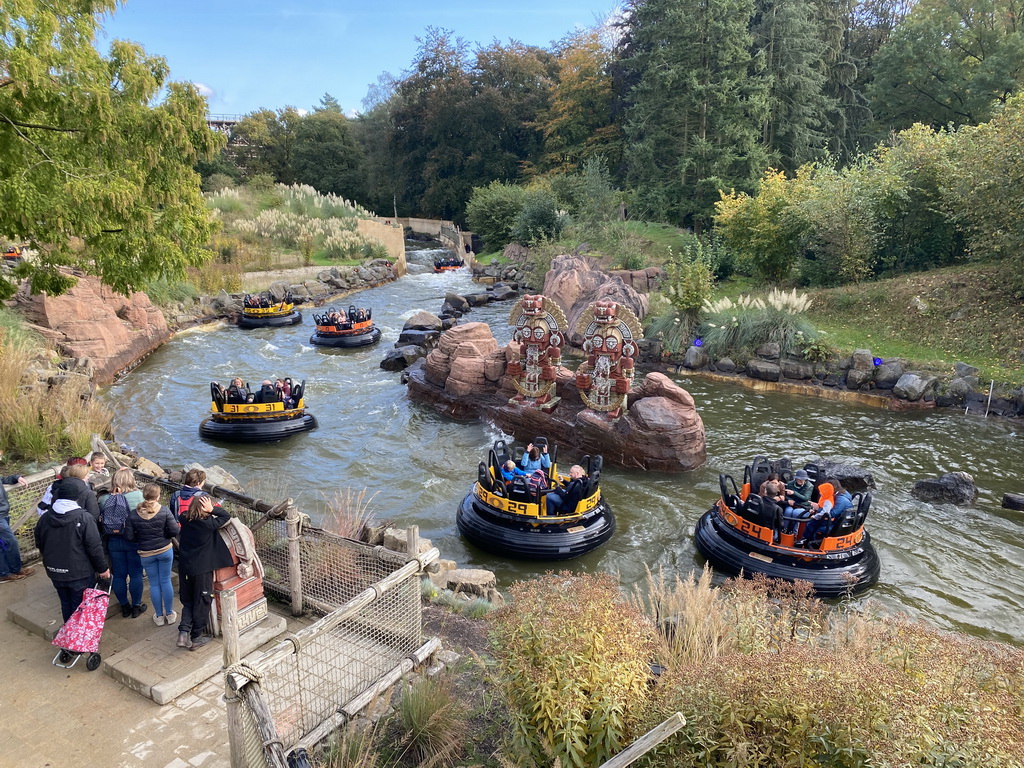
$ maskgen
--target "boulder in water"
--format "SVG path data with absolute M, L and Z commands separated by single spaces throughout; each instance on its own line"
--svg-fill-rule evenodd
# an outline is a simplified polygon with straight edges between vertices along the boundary
M 916 498 L 929 503 L 947 503 L 957 505 L 963 505 L 972 503 L 977 499 L 978 491 L 974 479 L 971 475 L 965 472 L 956 472 L 943 475 L 941 477 L 918 480 L 913 486 L 912 493 Z

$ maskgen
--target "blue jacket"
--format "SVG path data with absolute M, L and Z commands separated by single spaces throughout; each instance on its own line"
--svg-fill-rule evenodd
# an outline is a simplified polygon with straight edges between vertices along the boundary
M 543 469 L 548 470 L 551 466 L 551 461 L 549 455 L 545 453 L 541 453 L 538 460 L 534 461 L 529 458 L 529 453 L 523 455 L 520 463 L 522 468 L 527 473 L 531 473 L 538 469 Z
M 844 512 L 851 508 L 853 503 L 851 494 L 845 489 L 835 496 L 835 501 L 832 507 L 827 513 L 828 518 L 834 521 L 840 518 Z M 823 510 L 813 517 L 824 520 L 825 514 Z
M 523 470 L 516 466 L 513 470 L 507 470 L 503 465 L 500 471 L 505 482 L 511 482 L 516 475 L 525 476 L 529 475 L 530 473 Z

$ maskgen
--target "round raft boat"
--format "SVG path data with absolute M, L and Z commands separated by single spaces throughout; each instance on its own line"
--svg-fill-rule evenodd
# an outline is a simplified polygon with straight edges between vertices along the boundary
M 463 537 L 480 548 L 504 557 L 531 560 L 558 560 L 574 558 L 590 552 L 608 541 L 615 529 L 615 517 L 610 507 L 603 498 L 599 486 L 602 464 L 601 456 L 585 457 L 580 464 L 586 475 L 573 485 L 569 476 L 558 475 L 556 459 L 557 449 L 552 447 L 550 469 L 529 475 L 517 475 L 510 483 L 504 480 L 501 469 L 512 456 L 505 441 L 498 440 L 489 452 L 487 462 L 478 464 L 478 480 L 459 506 L 456 516 L 457 527 Z M 565 499 L 563 505 L 552 514 L 548 514 L 547 494 L 555 492 Z M 539 447 L 547 444 L 543 437 L 534 441 Z
M 276 302 L 267 291 L 257 295 L 246 294 L 243 300 L 243 311 L 238 323 L 240 328 L 280 327 L 293 325 L 302 322 L 302 313 L 295 308 L 290 295 L 280 302 Z
M 254 443 L 278 441 L 299 433 L 316 429 L 318 424 L 314 416 L 306 412 L 304 401 L 305 381 L 291 389 L 291 398 L 287 402 L 272 388 L 264 388 L 250 395 L 247 386 L 225 388 L 216 382 L 210 384 L 212 401 L 211 414 L 199 424 L 200 437 L 215 440 L 234 442 Z
M 452 256 L 453 257 L 439 258 L 434 260 L 434 272 L 454 271 L 460 269 L 466 265 L 463 259 L 458 257 Z
M 721 498 L 700 518 L 695 531 L 695 546 L 715 570 L 733 575 L 758 573 L 792 582 L 803 580 L 812 583 L 816 596 L 830 598 L 853 594 L 868 588 L 879 579 L 880 561 L 864 525 L 872 499 L 870 492 L 854 494 L 849 507 L 821 526 L 821 535 L 809 541 L 803 539 L 810 521 L 783 515 L 776 505 L 751 490 L 760 488 L 771 473 L 776 473 L 782 482 L 791 484 L 795 473 L 789 459 L 770 460 L 758 456 L 752 464 L 745 467 L 742 487 L 738 488 L 732 476 L 720 475 Z M 810 499 L 816 506 L 835 503 L 835 485 L 824 477 L 819 477 L 816 464 L 806 464 L 803 469 L 814 488 Z M 793 528 L 796 532 L 790 534 L 779 529 Z
M 373 345 L 380 340 L 382 333 L 372 322 L 372 310 L 367 308 L 356 308 L 353 304 L 345 313 L 332 308 L 323 314 L 314 314 L 315 330 L 310 339 L 310 343 L 321 346 L 352 348 Z

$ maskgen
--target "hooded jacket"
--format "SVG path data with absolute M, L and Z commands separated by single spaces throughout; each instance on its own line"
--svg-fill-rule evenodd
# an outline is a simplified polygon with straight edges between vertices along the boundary
M 234 564 L 230 551 L 217 530 L 223 526 L 231 519 L 230 514 L 220 506 L 214 506 L 210 517 L 190 521 L 183 517 L 180 522 L 180 533 L 178 554 L 179 560 L 179 574 L 195 575 L 211 572 L 223 567 L 228 567 Z
M 53 502 L 52 509 L 46 512 L 37 522 L 34 533 L 36 545 L 42 554 L 44 567 L 50 579 L 56 582 L 75 581 L 92 577 L 107 570 L 108 565 L 95 518 L 73 500 L 59 499 Z
M 126 522 L 125 537 L 128 541 L 134 543 L 139 553 L 158 553 L 164 551 L 171 546 L 171 539 L 177 536 L 180 531 L 180 526 L 167 506 L 160 506 L 159 510 L 151 514 L 142 512 L 138 506 L 130 512 Z

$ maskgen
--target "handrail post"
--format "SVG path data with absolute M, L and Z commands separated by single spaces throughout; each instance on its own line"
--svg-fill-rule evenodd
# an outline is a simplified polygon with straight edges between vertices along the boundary
M 301 563 L 301 523 L 302 517 L 299 511 L 293 504 L 288 504 L 285 519 L 287 527 L 289 566 L 289 582 L 291 601 L 291 611 L 294 616 L 300 616 L 303 612 L 303 597 Z
M 219 598 L 222 617 L 223 655 L 224 668 L 227 669 L 240 661 L 240 644 L 238 626 L 237 595 L 234 588 L 219 592 Z M 240 710 L 241 702 L 239 695 L 225 682 L 224 701 L 226 705 L 231 766 L 247 766 L 247 758 L 244 752 L 244 727 Z M 216 604 L 211 610 L 217 611 Z

